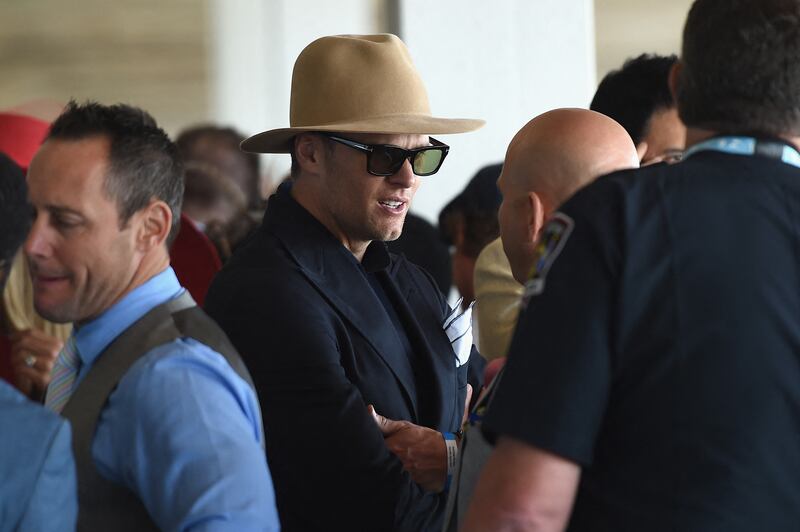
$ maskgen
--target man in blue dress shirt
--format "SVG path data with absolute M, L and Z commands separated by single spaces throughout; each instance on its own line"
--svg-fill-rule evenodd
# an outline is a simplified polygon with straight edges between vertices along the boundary
M 36 310 L 54 322 L 75 322 L 75 331 L 59 356 L 44 404 L 72 421 L 79 490 L 79 530 L 276 530 L 278 526 L 272 483 L 263 451 L 263 435 L 258 401 L 245 368 L 223 334 L 195 305 L 170 269 L 167 245 L 177 230 L 183 185 L 182 167 L 173 144 L 147 113 L 126 105 L 71 104 L 53 124 L 48 136 L 29 167 L 28 186 L 36 217 L 24 248 L 31 264 Z
M 47 530 L 57 532 L 74 530 L 77 514 L 75 466 L 70 447 L 70 424 L 31 402 L 5 382 L 0 379 L 0 495 L 0 532 L 15 530 L 31 532 Z M 11 261 L 30 227 L 30 217 L 26 199 L 27 191 L 22 171 L 6 155 L 0 154 L 0 255 L 0 294 L 4 286 Z

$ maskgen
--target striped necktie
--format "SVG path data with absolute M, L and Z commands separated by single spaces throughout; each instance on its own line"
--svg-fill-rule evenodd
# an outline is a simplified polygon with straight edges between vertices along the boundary
M 60 353 L 54 366 L 51 381 L 47 389 L 45 400 L 45 406 L 57 413 L 61 412 L 72 393 L 74 384 L 76 378 L 81 364 L 73 333 L 68 339 Z

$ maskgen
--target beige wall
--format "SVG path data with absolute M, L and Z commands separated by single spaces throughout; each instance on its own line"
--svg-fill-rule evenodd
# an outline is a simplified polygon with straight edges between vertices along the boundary
M 45 98 L 64 102 L 70 98 L 99 100 L 105 103 L 128 102 L 148 109 L 164 127 L 173 133 L 187 123 L 206 118 L 208 114 L 208 89 L 206 0 L 3 0 L 0 4 L 0 72 L 0 109 L 14 106 L 26 100 Z
M 595 20 L 597 59 L 597 82 L 610 70 L 619 68 L 625 59 L 642 53 L 679 54 L 680 42 L 683 25 L 693 0 L 595 0 Z

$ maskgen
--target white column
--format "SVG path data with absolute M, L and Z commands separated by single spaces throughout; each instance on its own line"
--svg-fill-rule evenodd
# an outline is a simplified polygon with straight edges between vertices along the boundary
M 443 141 L 451 145 L 451 152 L 441 171 L 424 181 L 417 194 L 413 210 L 431 220 L 436 220 L 439 211 L 466 183 L 481 166 L 502 161 L 510 139 L 529 119 L 547 110 L 558 107 L 587 107 L 595 87 L 594 13 L 592 0 L 400 0 L 400 31 L 427 86 L 433 114 L 445 117 L 484 118 L 488 124 L 478 132 L 442 137 Z
M 373 33 L 381 31 L 378 13 L 381 6 L 372 0 L 209 0 L 210 39 L 209 48 L 211 83 L 211 117 L 216 123 L 233 125 L 247 134 L 253 134 L 264 130 L 288 126 L 291 77 L 295 59 L 302 49 L 314 39 L 326 35 L 349 33 Z M 288 172 L 290 163 L 287 154 L 262 157 L 262 171 L 268 180 L 278 180 Z

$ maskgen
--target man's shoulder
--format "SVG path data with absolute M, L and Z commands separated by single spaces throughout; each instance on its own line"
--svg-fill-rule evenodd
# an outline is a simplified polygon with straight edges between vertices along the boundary
M 685 181 L 688 171 L 679 164 L 671 165 L 660 163 L 651 166 L 621 170 L 602 176 L 577 192 L 558 208 L 559 212 L 567 217 L 567 222 L 576 226 L 591 227 L 597 232 L 606 236 L 615 238 L 622 235 L 625 227 L 637 225 L 642 218 L 649 218 L 659 211 L 655 208 L 674 184 Z
M 180 337 L 157 346 L 145 353 L 133 364 L 128 372 L 124 375 L 123 379 L 129 378 L 147 380 L 155 375 L 168 380 L 182 373 L 190 373 L 197 372 L 221 375 L 227 379 L 232 378 L 235 373 L 225 357 L 211 346 L 197 339 L 189 337 Z M 143 390 L 147 387 L 145 383 Z
M 150 419 L 157 417 L 164 406 L 183 398 L 195 396 L 194 403 L 201 405 L 217 396 L 232 394 L 238 403 L 253 408 L 254 392 L 248 383 L 240 376 L 223 355 L 210 346 L 196 339 L 183 337 L 175 339 L 155 347 L 140 357 L 122 377 L 116 389 L 109 398 L 109 405 L 133 418 Z
M 0 380 L 0 426 L 4 427 L 0 441 L 0 445 L 5 445 L 13 440 L 25 440 L 27 446 L 50 441 L 66 422 L 63 418 L 37 404 L 30 401 L 4 381 Z
M 0 457 L 0 477 L 3 481 L 0 485 L 0 501 L 11 499 L 19 501 L 19 497 L 27 497 L 39 474 L 40 469 L 50 452 L 58 435 L 64 432 L 69 433 L 69 425 L 67 421 L 41 406 L 31 402 L 5 382 L 0 379 Z M 70 452 L 66 447 L 62 452 Z
M 267 295 L 279 297 L 281 293 L 285 293 L 302 288 L 306 283 L 300 267 L 282 241 L 262 228 L 256 236 L 238 250 L 230 260 L 215 277 L 211 284 L 206 298 L 205 307 L 214 319 L 220 307 L 226 307 L 243 299 L 254 297 L 263 298 Z

